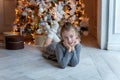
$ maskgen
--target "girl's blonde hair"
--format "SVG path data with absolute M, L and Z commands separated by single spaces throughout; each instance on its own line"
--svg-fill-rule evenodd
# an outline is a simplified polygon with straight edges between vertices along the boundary
M 69 22 L 65 22 L 61 29 L 60 33 L 61 39 L 62 37 L 62 33 L 65 31 L 71 31 L 69 30 L 73 29 L 78 37 L 80 36 L 78 31 L 76 27 L 74 26 Z

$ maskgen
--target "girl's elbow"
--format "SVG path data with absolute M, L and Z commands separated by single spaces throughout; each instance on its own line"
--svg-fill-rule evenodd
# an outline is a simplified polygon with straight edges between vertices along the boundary
M 65 66 L 60 66 L 61 69 L 65 69 Z
M 74 67 L 78 65 L 79 64 L 79 60 L 78 62 L 75 62 L 70 65 L 72 67 Z
M 77 64 L 72 64 L 69 66 L 74 67 L 78 64 L 76 63 Z
M 66 65 L 64 64 L 59 64 L 59 66 L 61 69 L 65 69 L 66 67 Z

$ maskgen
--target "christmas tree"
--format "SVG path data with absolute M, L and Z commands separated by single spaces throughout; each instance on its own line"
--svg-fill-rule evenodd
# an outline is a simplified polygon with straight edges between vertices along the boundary
M 15 10 L 16 14 L 16 17 L 14 23 L 13 29 L 14 31 L 18 31 L 24 36 L 28 39 L 29 37 L 29 40 L 34 40 L 34 35 L 37 34 L 47 34 L 48 28 L 49 30 L 48 25 L 51 26 L 53 23 L 53 18 L 60 24 L 58 25 L 63 25 L 65 21 L 66 22 L 70 22 L 76 27 L 77 27 L 79 32 L 81 33 L 86 30 L 88 30 L 88 20 L 90 20 L 86 17 L 84 9 L 85 9 L 85 6 L 82 0 L 17 0 L 17 5 Z

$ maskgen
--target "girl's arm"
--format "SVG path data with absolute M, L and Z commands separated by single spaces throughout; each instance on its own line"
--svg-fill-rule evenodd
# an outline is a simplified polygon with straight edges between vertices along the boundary
M 74 66 L 73 67 L 77 65 L 79 63 L 80 57 L 81 45 L 82 44 L 77 44 L 75 47 L 74 51 L 72 51 L 73 56 L 72 57 L 70 61 L 70 66 Z
M 64 46 L 63 48 L 63 46 L 60 42 L 58 45 L 57 43 L 56 51 L 56 55 L 58 63 L 61 68 L 65 68 L 69 63 L 71 59 L 73 54 L 67 50 L 66 50 Z

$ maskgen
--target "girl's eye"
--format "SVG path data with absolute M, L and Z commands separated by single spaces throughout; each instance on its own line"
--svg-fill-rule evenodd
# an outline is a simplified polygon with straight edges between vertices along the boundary
M 68 39 L 68 37 L 65 37 L 65 39 Z

